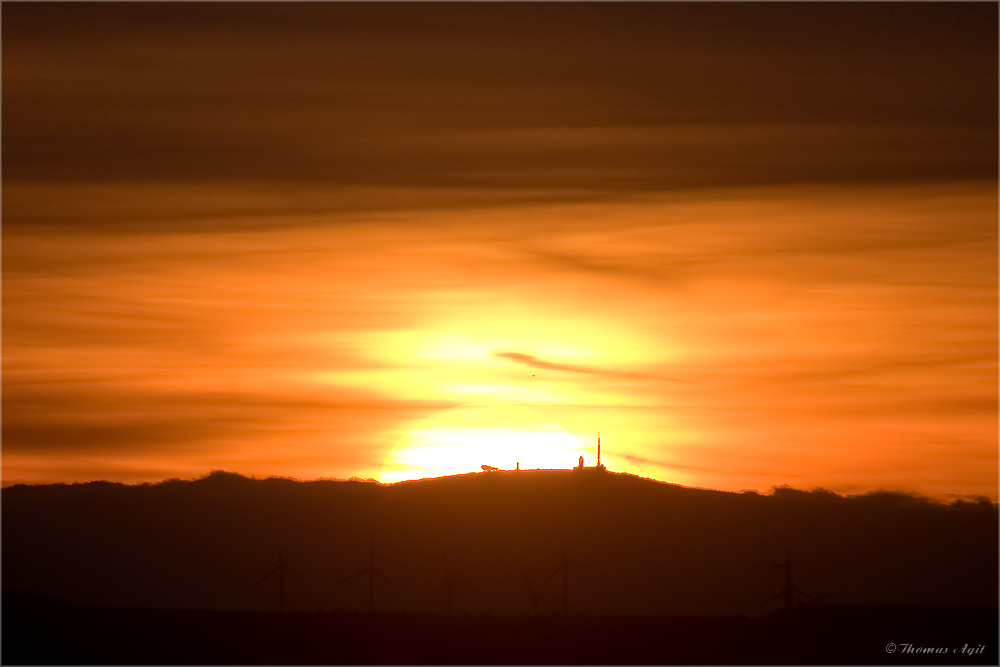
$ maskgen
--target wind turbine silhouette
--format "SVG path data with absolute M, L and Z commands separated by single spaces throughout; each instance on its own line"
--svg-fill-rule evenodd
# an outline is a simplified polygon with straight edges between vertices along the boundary
M 537 614 L 538 610 L 538 605 L 541 595 L 532 585 L 528 577 L 523 568 L 524 567 L 518 566 L 529 593 L 531 600 L 526 609 L 533 611 Z
M 834 594 L 830 593 L 819 598 L 816 598 L 806 593 L 797 587 L 794 582 L 792 576 L 792 566 L 791 553 L 790 550 L 786 553 L 786 559 L 784 563 L 772 564 L 769 567 L 782 568 L 784 571 L 784 584 L 781 590 L 774 596 L 759 606 L 758 609 L 763 607 L 780 598 L 784 597 L 784 608 L 789 609 L 795 606 L 805 606 L 817 604 Z
M 278 554 L 278 565 L 258 580 L 250 589 L 251 590 L 276 573 L 278 574 L 279 607 L 279 611 L 284 611 L 285 589 L 285 582 L 284 575 L 286 570 L 304 576 L 302 573 L 288 566 L 284 563 L 281 551 L 279 549 Z
M 563 575 L 562 589 L 563 611 L 564 616 L 568 616 L 568 570 L 569 562 L 560 544 L 559 549 L 561 559 L 560 563 L 543 583 L 540 590 L 543 590 L 546 585 L 557 574 L 561 571 Z
M 436 588 L 425 598 L 425 602 L 443 589 L 446 591 L 447 614 L 451 615 L 452 611 L 452 592 L 454 585 L 475 592 L 472 588 L 452 579 L 451 580 L 446 557 L 443 553 L 442 555 L 444 563 L 445 581 Z
M 398 587 L 381 572 L 374 568 L 373 561 L 374 547 L 375 539 L 373 535 L 371 542 L 368 565 L 366 569 L 338 581 L 336 584 L 344 583 L 367 574 L 369 587 L 369 612 L 374 612 L 374 584 L 376 575 L 380 577 L 387 583 L 398 590 Z

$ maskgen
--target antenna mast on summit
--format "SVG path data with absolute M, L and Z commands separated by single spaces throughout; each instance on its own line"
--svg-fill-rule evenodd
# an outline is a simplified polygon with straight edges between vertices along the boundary
M 601 453 L 600 436 L 600 432 L 598 432 L 597 443 L 597 466 L 600 467 L 601 463 Z

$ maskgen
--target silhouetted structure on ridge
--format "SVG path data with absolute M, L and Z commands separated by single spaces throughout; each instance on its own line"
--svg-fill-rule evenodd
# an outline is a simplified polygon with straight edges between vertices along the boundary
M 595 466 L 588 468 L 585 465 L 584 458 L 581 454 L 578 459 L 578 464 L 572 469 L 581 471 L 586 469 L 600 471 L 607 471 L 605 466 L 601 460 L 601 448 L 600 435 L 598 431 L 597 442 L 597 461 Z M 485 473 L 510 471 L 496 466 L 492 466 L 488 464 L 481 464 L 481 470 Z M 519 460 L 512 471 L 519 472 L 521 471 Z
M 601 448 L 600 435 L 598 431 L 597 442 L 597 462 L 595 466 L 589 469 L 602 472 L 606 471 L 606 468 L 601 461 Z M 578 466 L 573 470 L 579 470 L 581 471 L 587 469 L 584 463 L 584 457 L 580 456 L 578 460 Z

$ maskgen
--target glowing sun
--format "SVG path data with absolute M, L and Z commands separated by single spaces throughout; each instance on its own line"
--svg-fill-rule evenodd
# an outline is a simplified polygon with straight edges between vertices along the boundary
M 471 405 L 444 410 L 414 424 L 399 440 L 384 460 L 379 480 L 384 483 L 477 471 L 484 465 L 505 469 L 554 468 L 573 468 L 585 451 L 578 439 L 561 426 L 546 421 L 544 415 L 533 409 L 514 406 L 481 406 Z

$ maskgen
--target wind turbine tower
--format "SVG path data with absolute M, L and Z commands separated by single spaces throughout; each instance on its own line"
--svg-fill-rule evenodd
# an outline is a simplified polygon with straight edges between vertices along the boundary
M 784 604 L 786 608 L 791 608 L 795 603 L 795 594 L 797 590 L 792 579 L 792 566 L 790 552 L 786 556 L 786 562 L 782 565 L 778 565 L 775 567 L 783 567 L 784 571 Z
M 451 578 L 448 567 L 446 556 L 443 555 L 445 578 L 444 582 L 432 591 L 424 601 L 428 600 L 444 588 L 446 596 L 447 612 L 450 616 L 452 612 L 452 590 L 456 586 L 472 591 L 473 589 Z
M 562 571 L 562 592 L 563 612 L 565 616 L 568 616 L 568 568 L 569 562 L 562 548 L 560 547 L 561 562 L 553 571 L 542 585 L 542 589 L 557 574 Z
M 771 567 L 782 568 L 784 576 L 784 585 L 781 591 L 759 607 L 763 607 L 780 598 L 783 598 L 785 608 L 790 609 L 796 606 L 805 606 L 818 604 L 835 593 L 830 593 L 818 598 L 814 597 L 797 587 L 794 582 L 792 576 L 792 563 L 790 550 L 786 555 L 786 559 L 784 563 L 771 564 Z
M 284 564 L 281 552 L 279 550 L 278 559 L 278 565 L 266 574 L 251 587 L 251 590 L 276 573 L 278 574 L 279 607 L 279 611 L 284 611 L 285 591 L 285 582 L 284 575 L 286 570 L 302 575 L 302 573 Z
M 369 602 L 369 612 L 374 612 L 374 584 L 376 575 L 380 577 L 391 586 L 398 589 L 398 587 L 382 573 L 374 568 L 373 562 L 374 546 L 374 535 L 371 542 L 369 556 L 368 567 L 364 570 L 340 580 L 336 583 L 342 583 L 368 574 Z
M 537 614 L 539 607 L 540 594 L 531 583 L 523 567 L 519 567 L 521 573 L 529 593 L 530 601 L 527 609 Z

